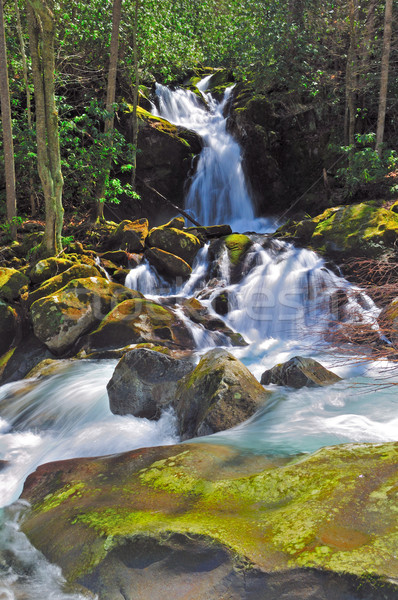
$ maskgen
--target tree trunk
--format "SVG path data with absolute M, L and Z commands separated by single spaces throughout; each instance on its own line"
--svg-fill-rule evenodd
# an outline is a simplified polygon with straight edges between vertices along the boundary
M 357 54 L 357 31 L 358 9 L 358 0 L 349 0 L 350 42 L 347 55 L 346 74 L 346 98 L 345 121 L 345 145 L 354 145 L 355 141 L 356 98 L 358 73 Z
M 393 0 L 386 0 L 385 9 L 384 31 L 383 40 L 383 48 L 381 66 L 381 77 L 379 101 L 378 117 L 376 139 L 376 150 L 380 156 L 382 151 L 382 147 L 384 135 L 385 119 L 387 98 L 388 84 L 389 59 L 391 46 L 392 24 Z
M 22 64 L 24 82 L 26 94 L 28 128 L 32 132 L 32 120 L 31 99 L 31 95 L 29 85 L 27 61 L 23 36 L 18 0 L 14 0 L 15 9 L 17 21 L 17 30 L 20 47 Z M 36 216 L 37 211 L 33 183 L 32 168 L 31 161 L 29 161 L 29 188 L 31 211 L 31 215 L 32 217 Z
M 112 19 L 112 29 L 110 51 L 106 105 L 106 109 L 109 115 L 105 120 L 104 133 L 109 136 L 109 153 L 98 183 L 96 198 L 96 221 L 104 220 L 103 219 L 106 185 L 109 178 L 111 169 L 112 155 L 114 119 L 114 109 L 116 86 L 117 65 L 118 61 L 119 41 L 119 34 L 121 15 L 122 0 L 114 0 L 113 4 Z
M 0 0 L 0 65 L 3 65 L 0 69 L 0 90 L 4 153 L 6 190 L 7 218 L 10 228 L 10 232 L 13 239 L 16 239 L 16 225 L 15 221 L 16 213 L 15 167 L 14 166 L 14 155 L 12 129 L 10 101 L 8 75 L 4 19 L 3 4 L 3 0 Z
M 138 141 L 138 124 L 137 111 L 139 87 L 139 70 L 138 55 L 137 36 L 138 22 L 139 0 L 135 0 L 135 19 L 133 31 L 133 52 L 135 83 L 133 93 L 133 103 L 132 126 L 133 136 L 132 134 L 133 153 L 131 185 L 134 191 L 136 188 L 136 161 Z
M 58 117 L 55 100 L 54 73 L 55 69 L 54 52 L 55 29 L 54 16 L 46 0 L 28 0 L 27 9 L 34 89 L 35 94 L 37 153 L 38 169 L 44 195 L 46 219 L 44 238 L 41 246 L 46 253 L 50 255 L 58 254 L 62 249 L 62 233 L 63 217 L 62 196 L 63 182 L 59 142 Z

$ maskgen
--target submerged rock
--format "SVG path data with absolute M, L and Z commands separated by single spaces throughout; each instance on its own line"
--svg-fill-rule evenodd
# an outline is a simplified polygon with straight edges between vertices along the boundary
M 112 283 L 102 277 L 89 277 L 91 278 L 74 279 L 56 293 L 37 300 L 30 306 L 34 332 L 37 338 L 44 343 L 53 352 L 58 355 L 71 350 L 78 338 L 99 323 L 111 309 L 114 306 L 128 298 L 134 297 L 135 292 L 121 285 Z
M 178 380 L 194 369 L 193 364 L 185 360 L 178 360 L 160 352 L 145 348 L 138 348 L 126 353 L 118 363 L 111 379 L 107 385 L 107 389 L 110 402 L 110 408 L 113 413 L 121 415 L 129 414 L 150 419 L 155 419 L 159 418 L 162 410 L 171 404 L 174 398 Z
M 293 600 L 299 596 L 303 600 L 395 600 L 397 596 L 396 572 L 398 567 L 396 534 L 398 518 L 393 496 L 398 483 L 398 443 L 350 445 L 322 449 L 311 455 L 281 459 L 241 454 L 232 448 L 201 443 L 143 449 L 106 457 L 74 459 L 42 465 L 26 481 L 22 497 L 30 503 L 20 527 L 35 546 L 51 561 L 60 565 L 69 583 L 77 582 L 96 593 L 100 600 L 119 597 L 121 588 L 127 600 L 161 599 L 166 585 L 173 597 L 200 600 L 219 600 L 222 596 L 236 600 Z
M 87 336 L 87 344 L 90 351 L 95 351 L 114 348 L 118 348 L 132 344 L 147 342 L 163 345 L 173 348 L 191 349 L 195 346 L 191 333 L 180 319 L 169 309 L 153 301 L 144 298 L 137 292 L 131 292 L 140 297 L 124 301 L 113 309 L 104 319 L 98 328 Z
M 312 358 L 304 357 L 294 357 L 285 363 L 277 365 L 263 373 L 261 379 L 261 384 L 265 385 L 272 384 L 287 386 L 295 388 L 308 387 L 320 387 L 334 384 L 342 379 L 332 372 L 325 368 L 319 363 Z
M 180 382 L 177 389 L 174 406 L 179 422 L 180 434 L 183 439 L 188 439 L 193 437 L 207 435 L 236 426 L 250 417 L 269 399 L 271 393 L 263 388 L 246 367 L 227 351 L 220 349 L 214 349 L 206 353 L 201 359 L 198 365 L 192 373 L 184 377 Z

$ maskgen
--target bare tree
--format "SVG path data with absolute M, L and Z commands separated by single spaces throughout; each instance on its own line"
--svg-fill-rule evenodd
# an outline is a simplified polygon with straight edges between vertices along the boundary
M 46 220 L 44 236 L 41 247 L 46 254 L 51 255 L 59 253 L 62 249 L 63 208 L 62 203 L 63 177 L 62 178 L 57 109 L 55 99 L 55 83 L 54 78 L 55 66 L 54 53 L 55 31 L 55 21 L 53 11 L 53 0 L 27 0 L 27 9 L 29 36 L 35 99 L 36 119 L 37 155 L 38 169 L 44 195 Z
M 4 160 L 5 164 L 6 195 L 7 211 L 7 219 L 9 223 L 11 236 L 15 239 L 16 235 L 16 225 L 15 221 L 16 213 L 15 167 L 14 164 L 14 155 L 12 129 L 10 101 L 7 60 L 4 19 L 3 0 L 0 0 L 0 85 L 1 109 L 3 132 Z

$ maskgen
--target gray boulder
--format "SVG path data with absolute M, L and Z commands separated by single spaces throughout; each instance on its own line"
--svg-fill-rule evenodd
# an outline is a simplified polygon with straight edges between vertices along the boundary
M 254 414 L 268 399 L 271 395 L 270 391 L 265 390 L 245 366 L 231 354 L 221 349 L 214 349 L 205 354 L 193 372 L 185 376 L 178 384 L 174 405 L 179 422 L 180 434 L 183 439 L 188 439 L 196 436 L 207 435 L 236 426 Z
M 156 419 L 160 417 L 161 410 L 169 406 L 175 396 L 178 380 L 193 370 L 193 365 L 187 360 L 181 360 L 173 358 L 161 352 L 145 348 L 138 348 L 127 352 L 118 363 L 111 379 L 107 385 L 107 389 L 112 413 L 120 415 L 131 414 L 138 417 L 144 417 L 150 419 Z
M 328 370 L 312 358 L 296 356 L 285 363 L 276 365 L 271 369 L 264 372 L 261 378 L 261 384 L 266 385 L 273 384 L 292 387 L 297 389 L 303 387 L 320 387 L 334 384 L 342 380 L 339 376 Z

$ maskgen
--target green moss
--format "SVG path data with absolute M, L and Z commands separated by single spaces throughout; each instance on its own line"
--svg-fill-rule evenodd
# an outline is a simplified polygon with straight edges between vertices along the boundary
M 68 499 L 73 497 L 76 499 L 82 497 L 82 491 L 85 487 L 84 483 L 79 482 L 73 485 L 69 483 L 56 492 L 52 494 L 48 494 L 44 499 L 42 503 L 36 506 L 35 510 L 44 513 L 49 511 L 55 508 Z
M 233 265 L 238 265 L 242 259 L 244 255 L 252 244 L 252 241 L 246 235 L 240 234 L 231 234 L 225 238 L 225 244 L 228 250 L 229 258 Z

